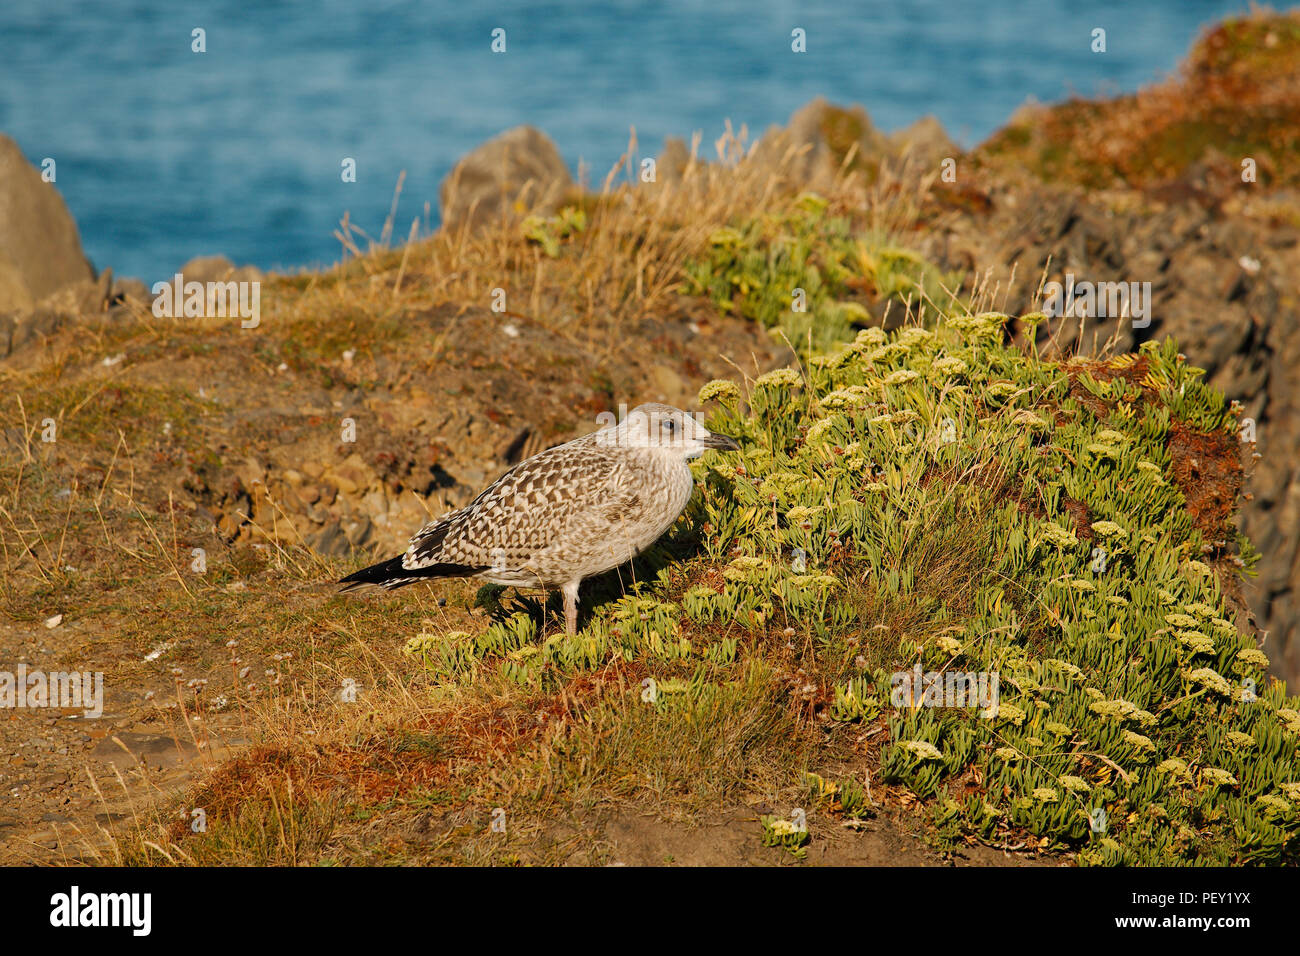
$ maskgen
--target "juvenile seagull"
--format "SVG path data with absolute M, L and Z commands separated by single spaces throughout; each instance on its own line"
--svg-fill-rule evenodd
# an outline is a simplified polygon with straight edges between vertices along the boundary
M 738 450 L 735 439 L 707 430 L 690 415 L 669 405 L 651 403 L 638 406 L 622 422 L 540 453 L 517 464 L 464 507 L 432 521 L 413 536 L 403 554 L 361 570 L 339 581 L 347 591 L 373 585 L 392 590 L 429 577 L 468 577 L 502 585 L 562 589 L 567 633 L 576 632 L 578 591 L 581 581 L 630 561 L 665 533 L 685 508 L 694 487 L 688 461 L 711 449 Z

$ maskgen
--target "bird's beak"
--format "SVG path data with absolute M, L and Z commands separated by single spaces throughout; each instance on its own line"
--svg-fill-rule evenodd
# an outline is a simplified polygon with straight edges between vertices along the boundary
M 728 436 L 718 433 L 710 433 L 707 438 L 702 439 L 701 444 L 710 449 L 715 449 L 723 451 L 733 451 L 741 449 L 739 443 L 734 439 Z

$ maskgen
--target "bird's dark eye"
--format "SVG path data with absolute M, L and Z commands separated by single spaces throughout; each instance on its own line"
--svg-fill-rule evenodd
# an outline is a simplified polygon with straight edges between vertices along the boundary
M 667 431 L 672 432 L 675 428 L 675 423 L 671 420 L 666 420 L 664 423 L 664 427 Z

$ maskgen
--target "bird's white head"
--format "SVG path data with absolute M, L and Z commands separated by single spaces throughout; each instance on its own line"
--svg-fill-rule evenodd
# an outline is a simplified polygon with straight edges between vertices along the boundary
M 655 448 L 679 455 L 684 459 L 696 458 L 708 450 L 737 450 L 740 446 L 733 438 L 708 430 L 694 415 L 664 404 L 648 403 L 638 406 L 629 413 L 624 420 L 597 433 L 597 440 L 602 444 L 641 448 Z

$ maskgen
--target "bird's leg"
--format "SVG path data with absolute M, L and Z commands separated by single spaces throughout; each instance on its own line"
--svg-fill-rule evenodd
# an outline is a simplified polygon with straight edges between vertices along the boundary
M 574 582 L 563 586 L 562 591 L 564 599 L 564 606 L 567 634 L 576 634 L 577 616 L 577 603 L 579 582 Z

